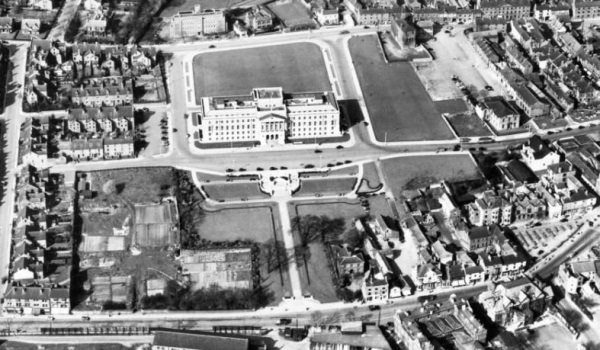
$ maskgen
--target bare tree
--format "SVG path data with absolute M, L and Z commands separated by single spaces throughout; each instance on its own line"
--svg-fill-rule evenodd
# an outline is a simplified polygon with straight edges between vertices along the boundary
M 262 253 L 262 257 L 267 265 L 267 269 L 269 273 L 278 268 L 282 269 L 286 267 L 289 260 L 288 257 L 288 253 L 283 242 L 271 239 L 264 243 Z

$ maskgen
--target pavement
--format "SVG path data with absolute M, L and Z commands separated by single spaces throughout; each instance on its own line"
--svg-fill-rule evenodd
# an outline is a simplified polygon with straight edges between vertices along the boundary
M 276 200 L 278 207 L 281 220 L 283 239 L 286 250 L 289 254 L 288 265 L 288 269 L 293 296 L 296 299 L 302 299 L 302 292 L 301 283 L 296 261 L 294 237 L 293 236 L 291 224 L 291 219 L 288 208 L 288 203 L 292 196 L 277 198 Z

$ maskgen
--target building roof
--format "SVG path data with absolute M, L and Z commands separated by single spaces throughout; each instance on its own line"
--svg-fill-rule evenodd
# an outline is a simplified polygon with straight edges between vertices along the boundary
M 206 334 L 198 334 L 184 333 L 172 331 L 161 331 L 155 331 L 154 341 L 153 345 L 174 348 L 206 350 L 247 350 L 249 347 L 249 340 L 247 339 L 237 338 L 219 334 L 212 335 Z
M 548 146 L 539 136 L 536 135 L 529 139 L 525 146 L 531 149 L 534 159 L 542 159 L 553 152 Z
M 519 115 L 507 102 L 504 98 L 488 98 L 484 100 L 486 105 L 489 107 L 498 118 L 503 118 L 508 116 Z
M 342 344 L 350 348 L 368 348 L 386 350 L 390 350 L 392 349 L 389 343 L 384 336 L 381 330 L 376 325 L 366 325 L 364 331 L 360 334 L 350 334 L 342 332 L 326 332 L 314 334 L 311 338 L 311 343 L 324 344 Z

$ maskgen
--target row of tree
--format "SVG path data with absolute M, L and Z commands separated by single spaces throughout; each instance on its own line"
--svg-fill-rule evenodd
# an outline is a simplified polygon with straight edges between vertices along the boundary
M 142 309 L 149 309 L 190 310 L 224 310 L 247 309 L 254 309 L 264 307 L 273 301 L 273 293 L 266 290 L 260 286 L 254 289 L 226 289 L 222 288 L 217 285 L 193 291 L 188 287 L 181 286 L 177 281 L 168 281 L 164 294 L 142 297 Z

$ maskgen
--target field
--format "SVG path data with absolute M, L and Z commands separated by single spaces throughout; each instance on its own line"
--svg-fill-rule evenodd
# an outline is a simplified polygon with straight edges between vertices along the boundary
M 488 136 L 494 136 L 483 120 L 481 120 L 478 116 L 471 114 L 458 114 L 452 116 L 446 117 L 449 123 L 459 137 L 465 137 Z
M 387 64 L 381 55 L 376 36 L 353 37 L 349 42 L 350 51 L 365 100 L 376 139 L 383 142 L 386 138 L 389 142 L 400 141 L 438 140 L 455 138 L 435 106 L 410 64 L 405 62 Z
M 202 97 L 213 96 L 249 95 L 254 87 L 283 87 L 284 92 L 299 92 L 332 90 L 320 47 L 314 44 L 304 43 L 299 43 L 264 47 L 203 53 L 195 56 L 193 60 L 193 69 L 196 101 L 198 105 Z
M 98 195 L 90 201 L 96 202 L 121 203 L 121 199 L 127 201 L 137 204 L 148 204 L 157 202 L 166 195 L 169 195 L 169 189 L 174 188 L 176 184 L 171 168 L 138 168 L 134 169 L 126 169 L 89 172 L 83 180 L 89 183 L 91 190 Z M 103 187 L 110 179 L 114 182 L 116 189 L 114 193 L 107 194 L 103 191 Z
M 333 200 L 306 201 L 290 202 L 290 214 L 296 216 L 314 215 L 321 216 L 326 216 L 332 219 L 341 218 L 345 220 L 345 230 L 352 228 L 354 220 L 366 214 L 364 210 L 361 206 L 358 200 Z
M 275 237 L 274 229 L 272 221 L 271 207 L 267 206 L 251 207 L 224 209 L 212 212 L 206 212 L 198 228 L 201 238 L 213 241 L 233 241 L 239 239 L 247 239 L 254 240 L 258 242 L 264 242 Z
M 237 183 L 233 182 L 232 183 L 210 184 L 206 184 L 202 186 L 208 197 L 214 200 L 241 200 L 243 197 L 251 200 L 256 199 L 263 199 L 270 198 L 270 196 L 260 191 L 258 182 L 241 182 Z
M 83 252 L 107 252 L 121 251 L 125 250 L 125 236 L 84 236 L 82 242 L 79 249 Z
M 302 196 L 314 196 L 315 194 L 326 195 L 337 195 L 341 193 L 344 194 L 351 192 L 357 179 L 353 177 L 349 177 L 345 178 L 316 179 L 305 179 L 301 180 L 301 186 L 299 191 L 294 195 L 299 197 Z
M 480 174 L 476 165 L 470 156 L 465 154 L 451 154 L 447 155 L 426 156 L 414 157 L 402 157 L 382 160 L 382 167 L 387 184 L 392 190 L 395 196 L 399 194 L 404 190 L 420 188 L 445 180 L 450 182 L 468 180 L 480 178 Z
M 311 27 L 315 26 L 315 22 L 311 18 L 306 8 L 298 1 L 292 1 L 280 3 L 281 2 L 273 2 L 266 6 L 275 14 L 275 16 L 284 23 L 285 27 L 290 28 L 307 27 Z

